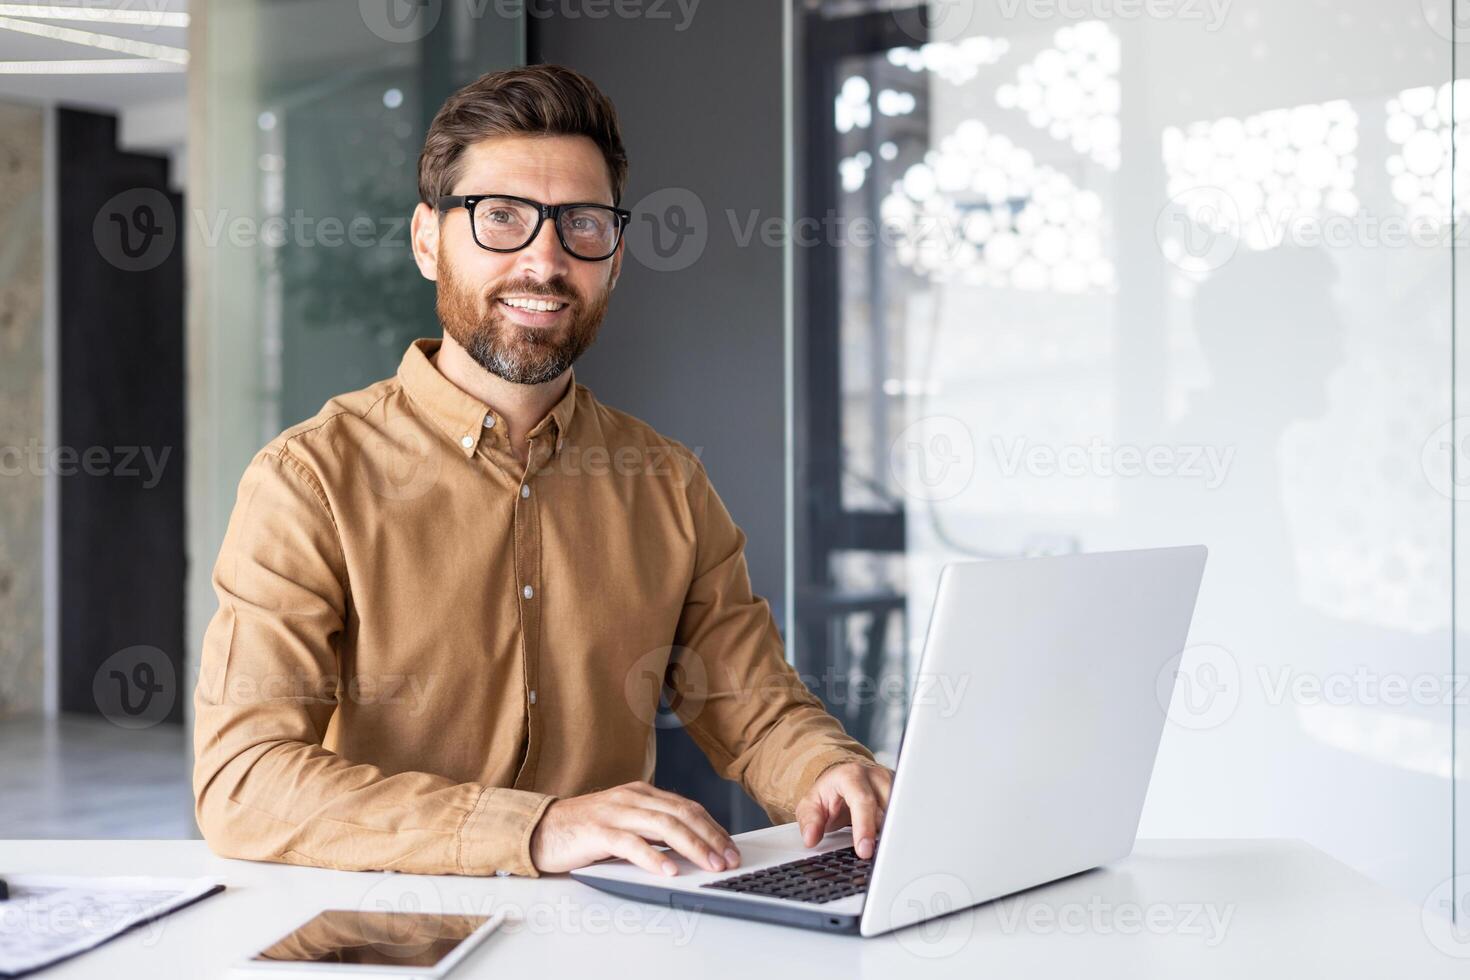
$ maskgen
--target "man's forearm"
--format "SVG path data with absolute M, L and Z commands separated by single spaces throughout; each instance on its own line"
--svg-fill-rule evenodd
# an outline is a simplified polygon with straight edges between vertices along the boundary
M 195 776 L 196 812 L 200 829 L 213 850 L 225 856 L 349 870 L 394 870 L 408 873 L 482 875 L 498 872 L 536 876 L 530 853 L 530 837 L 551 795 L 454 781 L 420 771 L 387 775 L 373 766 L 353 764 L 316 745 L 291 740 L 257 745 L 235 754 L 223 743 L 210 744 L 212 727 L 207 709 L 199 724 L 200 735 Z
M 875 766 L 880 765 L 867 748 L 846 734 L 838 721 L 818 705 L 802 704 L 791 709 L 786 717 L 762 739 L 747 770 L 746 787 L 774 823 L 786 823 L 796 819 L 796 806 L 822 773 L 833 766 L 849 762 Z

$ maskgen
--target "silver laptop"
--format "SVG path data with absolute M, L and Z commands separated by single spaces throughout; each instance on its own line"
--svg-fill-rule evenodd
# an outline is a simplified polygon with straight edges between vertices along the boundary
M 1131 852 L 1165 719 L 1174 663 L 1184 647 L 1206 558 L 1203 545 L 1146 550 L 952 564 L 943 568 L 901 743 L 889 810 L 872 860 L 857 859 L 849 830 L 834 831 L 809 850 L 792 823 L 735 836 L 742 865 L 726 872 L 708 872 L 673 852 L 679 876 L 662 878 L 619 859 L 575 870 L 572 877 L 607 892 L 665 905 L 836 932 L 875 936 L 1119 860 Z M 963 692 L 958 698 L 924 697 L 926 689 Z

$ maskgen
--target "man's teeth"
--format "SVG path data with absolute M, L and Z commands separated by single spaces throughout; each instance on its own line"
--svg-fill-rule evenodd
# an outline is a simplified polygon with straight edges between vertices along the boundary
M 515 298 L 502 298 L 501 302 L 513 307 L 530 311 L 547 312 L 560 310 L 566 304 L 555 301 Z

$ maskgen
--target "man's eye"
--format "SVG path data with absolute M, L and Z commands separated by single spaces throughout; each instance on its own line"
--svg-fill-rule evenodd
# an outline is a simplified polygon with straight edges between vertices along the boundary
M 515 216 L 513 212 L 504 209 L 489 211 L 487 219 L 494 223 L 509 223 L 515 220 Z
M 577 214 L 571 216 L 569 223 L 571 232 L 576 234 L 601 235 L 605 233 L 607 224 L 606 219 L 599 215 L 591 214 Z

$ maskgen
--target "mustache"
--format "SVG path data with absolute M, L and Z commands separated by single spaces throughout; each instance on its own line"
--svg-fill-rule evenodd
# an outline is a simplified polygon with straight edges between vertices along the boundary
M 563 279 L 558 278 L 546 282 L 524 279 L 501 284 L 486 294 L 487 301 L 493 302 L 505 295 L 523 295 L 563 301 L 575 306 L 582 306 L 580 294 Z

